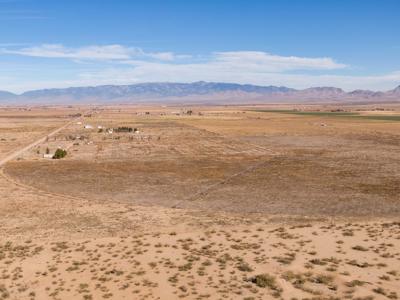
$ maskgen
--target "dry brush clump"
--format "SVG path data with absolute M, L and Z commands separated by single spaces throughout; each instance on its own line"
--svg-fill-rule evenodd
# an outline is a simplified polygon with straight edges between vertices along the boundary
M 283 289 L 277 284 L 276 279 L 274 276 L 267 274 L 261 274 L 253 276 L 247 279 L 247 281 L 252 283 L 261 288 L 267 288 L 271 290 L 274 297 L 280 297 L 281 293 L 282 293 Z

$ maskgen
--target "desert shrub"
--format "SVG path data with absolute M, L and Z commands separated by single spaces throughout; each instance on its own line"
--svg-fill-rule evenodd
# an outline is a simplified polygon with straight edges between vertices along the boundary
M 368 248 L 362 247 L 364 246 L 357 245 L 351 248 L 354 250 L 361 251 L 368 251 Z
M 268 287 L 272 289 L 273 290 L 279 290 L 279 288 L 277 285 L 275 277 L 272 276 L 267 274 L 259 274 L 261 275 L 257 275 L 249 279 L 249 281 L 255 284 L 259 287 L 264 288 Z
M 277 298 L 278 296 L 279 298 L 282 292 L 282 288 L 276 283 L 276 281 L 275 277 L 268 274 L 261 274 L 250 278 L 247 280 L 249 281 L 261 288 L 268 288 L 272 290 L 273 291 L 272 295 Z
M 237 267 L 240 271 L 245 272 L 250 272 L 254 270 L 247 264 L 248 263 L 243 262 L 241 262 Z

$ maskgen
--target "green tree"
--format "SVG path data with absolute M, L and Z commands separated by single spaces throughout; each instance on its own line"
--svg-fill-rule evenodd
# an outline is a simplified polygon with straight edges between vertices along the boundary
M 62 149 L 57 149 L 53 157 L 53 159 L 60 159 L 64 158 L 67 154 L 67 151 Z

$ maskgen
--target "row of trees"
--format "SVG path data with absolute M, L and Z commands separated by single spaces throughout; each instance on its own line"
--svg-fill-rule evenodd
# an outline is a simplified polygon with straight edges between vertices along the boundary
M 124 126 L 120 127 L 119 127 L 114 130 L 117 132 L 136 132 L 137 130 L 137 128 L 128 127 Z

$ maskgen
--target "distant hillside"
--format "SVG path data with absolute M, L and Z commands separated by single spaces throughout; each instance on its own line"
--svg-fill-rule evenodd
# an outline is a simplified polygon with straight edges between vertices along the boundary
M 0 100 L 11 99 L 15 98 L 16 97 L 18 96 L 14 94 L 6 91 L 0 91 Z
M 246 84 L 206 82 L 201 81 L 192 83 L 144 83 L 129 85 L 107 85 L 91 87 L 76 87 L 57 89 L 48 89 L 28 91 L 20 95 L 16 95 L 5 91 L 0 91 L 0 99 L 2 103 L 31 103 L 53 104 L 68 103 L 136 103 L 147 102 L 170 103 L 213 103 L 217 104 L 234 103 L 243 103 L 300 102 L 360 102 L 364 101 L 373 102 L 387 102 L 400 101 L 400 86 L 392 90 L 384 92 L 377 92 L 365 90 L 357 90 L 350 92 L 346 92 L 339 88 L 331 87 L 315 87 L 299 90 L 284 87 L 270 86 L 261 86 Z

